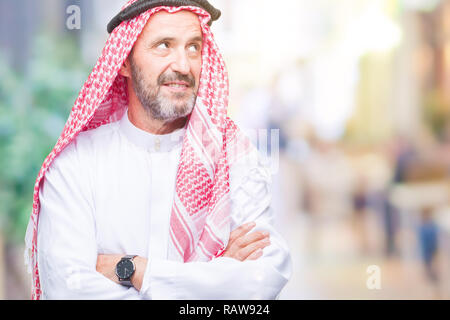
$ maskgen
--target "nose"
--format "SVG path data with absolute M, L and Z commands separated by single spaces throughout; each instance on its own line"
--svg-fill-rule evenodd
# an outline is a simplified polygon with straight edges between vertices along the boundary
M 178 50 L 175 54 L 174 59 L 171 65 L 172 70 L 180 73 L 185 75 L 189 74 L 190 70 L 190 63 L 189 58 L 186 53 L 185 50 Z

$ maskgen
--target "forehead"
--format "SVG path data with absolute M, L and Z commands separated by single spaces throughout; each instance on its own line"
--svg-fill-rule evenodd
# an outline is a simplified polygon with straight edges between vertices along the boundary
M 165 11 L 161 11 L 153 15 L 149 20 L 142 33 L 142 37 L 147 38 L 156 38 L 164 36 L 165 37 L 182 38 L 196 36 L 201 36 L 202 32 L 198 16 L 194 13 L 189 11 L 184 10 L 174 13 L 169 13 Z

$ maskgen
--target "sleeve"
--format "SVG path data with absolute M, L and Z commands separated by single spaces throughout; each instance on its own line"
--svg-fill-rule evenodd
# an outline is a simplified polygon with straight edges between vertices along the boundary
M 270 171 L 262 163 L 258 155 L 256 161 L 250 161 L 235 164 L 230 174 L 232 207 L 232 230 L 247 222 L 256 221 L 256 227 L 251 231 L 266 230 L 270 232 L 271 244 L 264 249 L 262 258 L 252 261 L 239 261 L 231 258 L 221 257 L 208 262 L 198 262 L 184 263 L 149 258 L 140 294 L 149 299 L 207 300 L 212 299 L 220 300 L 225 299 L 261 300 L 276 299 L 281 291 L 292 275 L 292 263 L 288 247 L 282 237 L 273 227 L 274 219 L 272 210 L 270 206 L 271 198 L 270 186 L 271 182 Z
M 88 168 L 81 165 L 76 150 L 76 142 L 74 142 L 61 152 L 50 167 L 40 187 L 40 212 L 37 243 L 39 276 L 44 299 L 142 299 L 136 289 L 124 287 L 111 281 L 96 271 L 97 253 L 95 222 L 93 215 L 94 204 L 90 185 Z

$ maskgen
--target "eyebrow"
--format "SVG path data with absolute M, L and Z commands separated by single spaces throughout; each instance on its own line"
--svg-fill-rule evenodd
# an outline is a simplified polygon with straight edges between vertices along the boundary
M 201 36 L 197 36 L 193 38 L 189 41 L 192 42 L 203 42 L 203 37 Z

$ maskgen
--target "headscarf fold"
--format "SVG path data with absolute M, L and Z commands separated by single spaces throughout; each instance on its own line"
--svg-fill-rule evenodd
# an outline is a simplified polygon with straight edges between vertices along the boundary
M 229 177 L 230 165 L 239 157 L 249 152 L 251 144 L 227 116 L 228 96 L 229 92 L 228 77 L 224 61 L 219 51 L 208 23 L 211 18 L 209 13 L 201 8 L 193 6 L 171 7 L 164 6 L 153 8 L 130 20 L 122 22 L 110 35 L 101 55 L 78 96 L 63 130 L 54 148 L 44 161 L 35 183 L 32 211 L 26 237 L 26 255 L 32 271 L 32 299 L 40 299 L 42 295 L 39 276 L 37 253 L 37 237 L 39 213 L 40 209 L 39 192 L 40 185 L 48 168 L 65 147 L 71 143 L 80 132 L 94 129 L 102 125 L 117 121 L 124 115 L 128 105 L 125 77 L 119 75 L 119 71 L 144 27 L 152 15 L 163 10 L 172 13 L 184 10 L 188 10 L 198 15 L 203 35 L 202 68 L 197 100 L 189 121 L 184 138 L 180 161 L 177 173 L 175 193 L 170 219 L 168 259 L 185 263 L 195 261 L 209 261 L 221 255 L 227 246 L 230 232 L 230 188 Z M 123 7 L 125 8 L 137 0 L 131 0 Z

